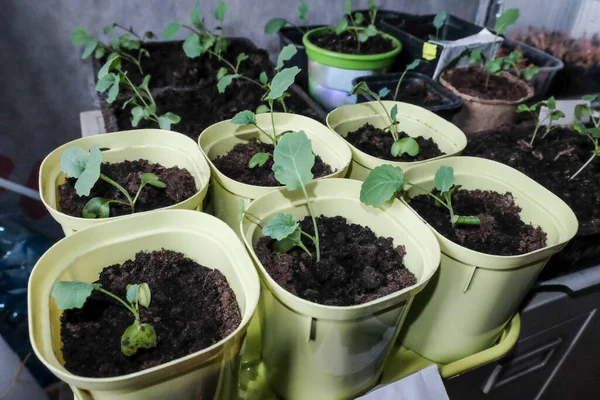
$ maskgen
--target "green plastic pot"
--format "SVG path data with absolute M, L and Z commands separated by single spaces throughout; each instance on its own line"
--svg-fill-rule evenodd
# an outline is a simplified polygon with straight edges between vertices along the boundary
M 347 179 L 328 179 L 311 182 L 307 187 L 316 215 L 343 216 L 350 222 L 368 226 L 379 236 L 391 237 L 396 245 L 402 244 L 406 247 L 405 266 L 418 277 L 415 285 L 368 303 L 346 307 L 325 306 L 302 299 L 285 290 L 271 278 L 256 255 L 254 246 L 263 233 L 257 223 L 245 219 L 241 224 L 243 238 L 258 270 L 263 288 L 259 305 L 263 348 L 262 353 L 268 382 L 279 395 L 289 400 L 315 399 L 349 399 L 367 391 L 377 383 L 386 357 L 395 342 L 400 328 L 415 295 L 422 290 L 438 267 L 440 254 L 438 244 L 432 232 L 401 201 L 390 202 L 380 209 L 365 206 L 359 199 L 361 182 Z M 278 213 L 291 213 L 296 219 L 309 215 L 306 201 L 301 192 L 274 191 L 252 202 L 247 211 L 258 219 L 259 224 L 265 223 Z
M 465 189 L 493 190 L 501 193 L 510 192 L 521 209 L 521 217 L 524 222 L 539 226 L 547 233 L 547 247 L 521 255 L 509 256 L 489 255 L 465 248 L 447 239 L 432 228 L 439 242 L 442 254 L 440 269 L 415 302 L 406 322 L 406 331 L 402 334 L 403 345 L 424 357 L 437 363 L 448 364 L 476 353 L 493 345 L 510 319 L 517 311 L 523 299 L 550 257 L 562 249 L 578 230 L 578 223 L 574 213 L 561 199 L 525 175 L 503 164 L 485 159 L 470 157 L 454 157 L 415 166 L 404 172 L 408 180 L 427 189 L 434 187 L 434 174 L 441 165 L 453 167 L 457 183 Z M 412 187 L 406 195 L 410 198 L 423 192 Z
M 352 163 L 349 174 L 349 178 L 364 181 L 372 169 L 383 164 L 390 164 L 405 169 L 412 166 L 460 154 L 466 146 L 467 139 L 464 133 L 456 126 L 430 111 L 418 106 L 402 102 L 382 101 L 388 112 L 396 105 L 398 106 L 397 120 L 399 121 L 399 129 L 414 137 L 419 136 L 433 139 L 445 155 L 427 160 L 412 162 L 398 162 L 384 160 L 370 155 L 358 149 L 351 144 L 347 142 L 352 152 Z M 346 137 L 348 133 L 356 130 L 368 122 L 377 128 L 383 129 L 390 124 L 387 115 L 377 101 L 342 106 L 329 113 L 326 120 L 328 127 L 342 137 Z
M 167 210 L 124 217 L 79 231 L 59 241 L 40 258 L 30 276 L 28 288 L 28 311 L 30 340 L 37 357 L 59 379 L 69 384 L 78 400 L 114 400 L 183 399 L 214 398 L 237 399 L 237 377 L 239 373 L 240 354 L 247 327 L 257 305 L 259 294 L 259 280 L 251 260 L 237 236 L 226 224 L 207 214 L 185 210 Z M 167 363 L 122 376 L 106 378 L 93 378 L 78 376 L 65 369 L 61 351 L 60 322 L 61 312 L 50 295 L 56 281 L 68 280 L 94 282 L 103 268 L 133 258 L 138 251 L 159 250 L 163 248 L 180 252 L 206 267 L 217 269 L 224 274 L 238 301 L 242 318 L 240 325 L 226 338 L 205 349 Z
M 198 191 L 195 195 L 177 204 L 161 209 L 175 209 L 202 210 L 202 203 L 207 191 L 210 178 L 210 169 L 202 154 L 193 140 L 182 134 L 170 131 L 155 129 L 141 129 L 89 136 L 71 141 L 55 149 L 44 159 L 40 167 L 39 178 L 39 184 L 41 200 L 51 215 L 62 227 L 65 235 L 69 235 L 75 231 L 125 217 L 121 216 L 101 219 L 91 219 L 80 217 L 74 217 L 61 212 L 59 205 L 59 195 L 58 186 L 65 182 L 66 176 L 61 170 L 61 155 L 67 149 L 73 147 L 80 147 L 87 151 L 94 143 L 103 149 L 103 161 L 114 163 L 129 160 L 147 159 L 151 162 L 160 164 L 166 167 L 176 166 L 187 169 L 193 177 Z

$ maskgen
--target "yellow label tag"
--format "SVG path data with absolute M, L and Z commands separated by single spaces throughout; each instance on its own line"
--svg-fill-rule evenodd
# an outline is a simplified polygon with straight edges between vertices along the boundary
M 432 60 L 436 58 L 437 54 L 437 46 L 434 44 L 427 42 L 425 42 L 423 46 L 422 54 L 422 58 L 428 60 Z

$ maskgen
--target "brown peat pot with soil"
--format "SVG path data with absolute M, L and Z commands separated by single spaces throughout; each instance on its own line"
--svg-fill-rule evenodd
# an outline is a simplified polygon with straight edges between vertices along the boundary
M 131 216 L 91 227 L 61 240 L 39 259 L 30 277 L 28 294 L 30 337 L 35 353 L 56 376 L 70 385 L 77 398 L 84 400 L 99 399 L 132 400 L 173 396 L 179 399 L 214 398 L 237 399 L 237 377 L 240 359 L 239 354 L 248 324 L 257 304 L 259 295 L 259 281 L 250 259 L 233 231 L 222 222 L 206 214 L 185 210 L 170 210 Z M 137 328 L 135 335 L 129 330 Z
M 502 72 L 498 75 L 491 74 L 483 66 L 473 66 L 466 68 L 456 68 L 445 71 L 440 77 L 440 83 L 462 99 L 463 106 L 460 112 L 454 116 L 453 122 L 468 134 L 482 130 L 493 129 L 505 124 L 512 124 L 515 118 L 517 105 L 526 101 L 534 95 L 533 88 L 524 81 L 506 72 Z

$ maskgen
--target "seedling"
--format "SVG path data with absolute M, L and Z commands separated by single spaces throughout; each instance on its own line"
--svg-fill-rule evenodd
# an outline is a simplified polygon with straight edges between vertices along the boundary
M 600 120 L 596 119 L 593 114 L 594 114 L 593 109 L 587 104 L 580 104 L 575 107 L 574 113 L 578 121 L 574 123 L 573 127 L 579 134 L 584 135 L 590 139 L 594 145 L 594 149 L 591 156 L 578 171 L 573 174 L 568 180 L 572 180 L 588 166 L 594 159 L 596 157 L 600 156 L 600 148 L 599 144 L 600 136 Z M 587 95 L 582 97 L 582 101 L 591 102 L 597 100 L 597 95 Z M 589 128 L 580 120 L 584 117 L 588 117 L 593 124 L 593 128 Z
M 444 25 L 445 21 L 446 21 L 448 16 L 446 12 L 444 10 L 440 10 L 435 16 L 433 21 L 433 25 L 436 30 L 436 32 L 435 36 L 430 35 L 428 40 L 439 40 L 439 31 Z
M 539 102 L 529 106 L 525 104 L 520 104 L 517 108 L 518 113 L 528 112 L 532 114 L 536 120 L 536 125 L 531 139 L 529 144 L 532 145 L 541 126 L 545 125 L 547 123 L 546 129 L 541 138 L 545 138 L 552 130 L 558 129 L 559 125 L 552 126 L 552 122 L 564 117 L 566 115 L 561 111 L 556 109 L 556 99 L 552 96 L 545 101 Z M 549 111 L 546 116 L 542 119 L 539 118 L 539 114 L 538 110 L 542 107 L 546 107 Z
M 389 92 L 388 88 L 383 88 L 377 93 L 373 92 L 364 81 L 357 84 L 350 93 L 351 95 L 360 94 L 373 97 L 378 102 L 384 111 L 390 123 L 383 131 L 389 131 L 393 138 L 394 142 L 391 148 L 391 154 L 397 158 L 405 153 L 413 157 L 419 154 L 419 146 L 417 142 L 414 138 L 410 137 L 399 139 L 398 127 L 399 123 L 396 118 L 398 111 L 398 106 L 395 104 L 389 112 L 381 100 L 381 98 L 386 96 Z
M 274 216 L 262 229 L 263 234 L 276 240 L 273 247 L 276 252 L 286 252 L 295 247 L 299 247 L 312 257 L 312 252 L 304 245 L 301 239 L 303 235 L 311 240 L 314 246 L 316 254 L 316 262 L 320 261 L 319 233 L 314 210 L 305 186 L 314 179 L 311 171 L 315 161 L 311 142 L 304 131 L 288 133 L 282 137 L 274 151 L 274 162 L 273 169 L 276 179 L 290 191 L 301 189 L 305 197 L 314 228 L 314 236 L 302 231 L 298 223 L 291 214 L 280 213 Z
M 270 35 L 275 34 L 281 30 L 285 26 L 289 24 L 297 29 L 301 32 L 306 32 L 307 30 L 302 28 L 283 18 L 273 18 L 268 21 L 264 28 L 264 32 Z M 308 5 L 306 1 L 301 1 L 298 5 L 297 9 L 298 19 L 302 21 L 304 25 L 308 25 L 307 15 L 309 9 Z
M 369 38 L 379 34 L 374 24 L 374 18 L 366 28 L 358 28 L 364 21 L 364 15 L 361 13 L 356 13 L 352 14 L 352 9 L 351 0 L 345 0 L 345 14 L 341 19 L 335 29 L 335 33 L 339 35 L 348 30 L 354 31 L 357 41 L 357 49 L 360 53 L 360 44 L 366 42 Z M 349 26 L 348 20 L 350 20 L 352 27 Z
M 121 336 L 121 351 L 126 356 L 133 356 L 139 349 L 156 347 L 157 339 L 156 333 L 152 325 L 141 322 L 139 312 L 139 306 L 149 307 L 151 298 L 151 294 L 150 289 L 147 283 L 140 283 L 127 286 L 126 302 L 116 295 L 105 289 L 99 284 L 89 284 L 84 282 L 68 281 L 59 281 L 54 286 L 51 294 L 54 298 L 56 302 L 56 306 L 61 310 L 65 310 L 77 308 L 82 308 L 93 291 L 98 291 L 112 298 L 117 301 L 133 314 L 135 318 L 133 324 L 129 326 Z
M 135 65 L 143 76 L 143 70 L 141 64 L 142 55 L 149 57 L 148 51 L 141 47 L 145 40 L 134 31 L 132 27 L 128 29 L 116 23 L 104 26 L 103 31 L 106 35 L 116 28 L 127 32 L 119 37 L 112 38 L 110 45 L 104 43 L 97 38 L 92 36 L 88 30 L 82 27 L 77 27 L 73 30 L 71 35 L 73 45 L 83 45 L 84 49 L 81 58 L 86 60 L 93 52 L 96 59 L 100 59 L 107 54 L 117 53 L 123 59 Z M 156 35 L 150 31 L 144 32 L 144 38 L 151 39 L 155 39 Z M 137 57 L 132 55 L 128 51 L 137 50 Z M 131 34 L 136 38 L 134 39 L 129 35 Z
M 368 9 L 370 24 L 374 26 L 376 21 L 376 17 L 378 12 L 381 8 L 381 6 L 376 6 L 374 0 L 368 0 Z
M 108 218 L 110 215 L 110 204 L 120 204 L 129 207 L 133 213 L 135 209 L 135 205 L 144 186 L 149 185 L 163 189 L 167 185 L 159 179 L 158 176 L 152 173 L 144 173 L 140 174 L 140 184 L 137 192 L 133 198 L 126 189 L 110 178 L 100 172 L 103 156 L 97 145 L 92 145 L 88 154 L 81 147 L 71 147 L 65 150 L 61 156 L 61 170 L 68 176 L 76 179 L 75 188 L 77 195 L 82 196 L 89 196 L 91 190 L 98 180 L 101 179 L 118 189 L 123 195 L 127 201 L 97 197 L 90 199 L 83 208 L 82 215 L 85 218 Z
M 364 204 L 374 207 L 380 207 L 398 193 L 403 191 L 407 185 L 417 188 L 422 191 L 427 195 L 435 199 L 436 203 L 446 208 L 450 214 L 450 221 L 453 227 L 457 225 L 480 225 L 480 221 L 478 217 L 474 216 L 460 216 L 455 214 L 452 204 L 452 194 L 462 186 L 454 184 L 455 180 L 453 168 L 446 166 L 441 166 L 435 174 L 434 179 L 435 187 L 439 193 L 438 195 L 407 180 L 401 168 L 385 164 L 373 169 L 361 186 L 360 199 Z
M 411 62 L 411 63 L 407 65 L 400 78 L 396 86 L 396 88 L 394 94 L 393 101 L 396 101 L 397 97 L 401 84 L 401 83 L 404 78 L 404 77 L 409 70 L 413 70 L 420 65 L 421 61 L 420 59 L 416 59 Z

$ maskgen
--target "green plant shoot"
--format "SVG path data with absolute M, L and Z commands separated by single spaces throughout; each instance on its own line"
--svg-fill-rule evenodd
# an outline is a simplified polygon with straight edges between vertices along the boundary
M 389 92 L 388 88 L 383 88 L 378 94 L 370 90 L 366 82 L 362 81 L 355 86 L 350 93 L 352 95 L 360 94 L 373 97 L 379 103 L 388 118 L 390 125 L 384 129 L 390 132 L 394 141 L 391 148 L 391 154 L 397 158 L 405 153 L 413 157 L 418 155 L 420 149 L 416 140 L 411 137 L 407 137 L 399 139 L 398 127 L 399 123 L 397 120 L 398 106 L 395 104 L 389 112 L 381 100 L 381 97 L 385 97 Z
M 529 144 L 532 145 L 541 126 L 545 125 L 547 123 L 546 129 L 541 138 L 545 138 L 552 130 L 558 129 L 559 125 L 552 126 L 552 122 L 564 117 L 566 116 L 562 111 L 556 109 L 556 101 L 553 96 L 544 101 L 542 101 L 529 106 L 525 104 L 520 104 L 517 108 L 518 113 L 528 112 L 532 114 L 537 122 L 531 139 Z M 539 118 L 539 114 L 538 110 L 542 107 L 547 107 L 549 111 L 546 116 L 542 119 Z
M 370 24 L 371 25 L 375 26 L 376 19 L 378 11 L 381 9 L 381 6 L 376 6 L 374 0 L 368 0 L 368 5 Z
M 275 34 L 288 24 L 294 27 L 301 32 L 305 32 L 308 30 L 302 28 L 283 18 L 276 17 L 278 18 L 273 18 L 268 21 L 264 28 L 264 33 L 270 35 Z M 307 16 L 309 9 L 308 5 L 306 1 L 303 1 L 298 4 L 297 11 L 298 19 L 302 21 L 304 25 L 308 25 L 308 21 Z
M 61 310 L 66 310 L 76 308 L 82 308 L 93 291 L 98 291 L 110 297 L 118 302 L 134 315 L 135 321 L 125 331 L 122 335 L 121 340 L 121 350 L 124 355 L 131 356 L 135 354 L 139 349 L 156 347 L 157 337 L 153 326 L 147 323 L 142 323 L 140 319 L 139 310 L 140 305 L 147 308 L 150 305 L 151 295 L 150 289 L 147 283 L 134 284 L 127 287 L 126 302 L 116 295 L 105 289 L 99 284 L 90 284 L 82 282 L 64 281 L 59 281 L 54 285 L 51 295 L 55 299 L 57 307 Z
M 378 31 L 374 24 L 375 19 L 373 18 L 370 24 L 365 28 L 358 27 L 364 22 L 364 15 L 361 13 L 356 13 L 352 14 L 352 9 L 351 0 L 345 0 L 345 13 L 340 20 L 338 24 L 334 29 L 335 33 L 339 35 L 348 30 L 352 31 L 356 37 L 357 43 L 357 49 L 360 53 L 360 44 L 366 42 L 369 38 L 377 35 Z M 352 26 L 349 25 L 348 20 L 350 20 Z
M 396 86 L 395 93 L 394 91 L 393 101 L 396 101 L 399 90 L 402 82 L 406 74 L 409 70 L 413 70 L 419 66 L 421 62 L 421 60 L 420 59 L 416 59 L 411 62 L 411 63 L 407 65 L 400 78 Z
M 452 194 L 461 187 L 453 184 L 455 183 L 453 167 L 441 166 L 435 174 L 434 181 L 435 187 L 439 192 L 439 196 L 434 193 L 408 181 L 405 176 L 401 168 L 385 164 L 374 168 L 361 186 L 360 199 L 364 204 L 374 207 L 380 207 L 398 193 L 403 191 L 407 185 L 418 188 L 448 210 L 450 214 L 450 221 L 453 227 L 457 225 L 480 225 L 480 221 L 478 217 L 474 216 L 460 216 L 455 214 L 452 204 Z
M 586 103 L 587 104 L 580 104 L 576 105 L 574 113 L 578 120 L 574 123 L 573 128 L 580 134 L 589 138 L 594 147 L 591 157 L 585 162 L 583 166 L 570 177 L 569 180 L 573 179 L 583 171 L 595 158 L 600 156 L 600 148 L 599 144 L 600 138 L 600 120 L 594 116 L 594 112 L 590 105 Z M 597 100 L 597 95 L 587 95 L 582 97 L 582 101 L 591 102 Z M 589 128 L 585 125 L 582 119 L 587 117 L 593 125 L 593 127 Z
M 81 147 L 71 147 L 65 150 L 61 156 L 61 170 L 69 177 L 76 178 L 75 189 L 78 196 L 89 196 L 91 190 L 99 179 L 108 183 L 120 191 L 127 201 L 95 197 L 89 200 L 83 207 L 82 214 L 83 218 L 108 218 L 110 215 L 110 204 L 120 204 L 129 207 L 133 214 L 136 203 L 143 188 L 148 185 L 163 189 L 167 186 L 154 173 L 142 173 L 140 176 L 140 184 L 136 194 L 132 197 L 126 189 L 116 182 L 100 172 L 103 156 L 97 145 L 92 145 L 88 154 Z
M 276 179 L 290 191 L 301 189 L 305 197 L 314 228 L 314 236 L 302 231 L 297 221 L 289 214 L 276 214 L 263 228 L 263 234 L 277 240 L 274 244 L 274 251 L 285 252 L 296 246 L 302 248 L 307 254 L 313 255 L 301 240 L 302 236 L 306 237 L 311 240 L 315 248 L 317 262 L 320 261 L 319 233 L 315 215 L 310 198 L 306 190 L 306 185 L 314 178 L 311 171 L 315 161 L 311 142 L 304 131 L 288 133 L 282 137 L 274 151 L 274 162 L 273 169 Z
M 435 16 L 433 21 L 433 25 L 436 30 L 436 32 L 435 37 L 429 37 L 430 40 L 439 40 L 439 30 L 443 27 L 446 20 L 448 16 L 446 12 L 447 11 L 441 10 Z

